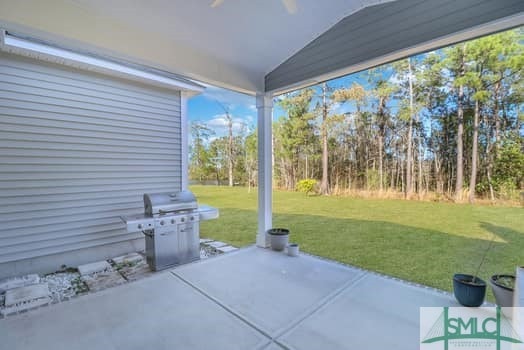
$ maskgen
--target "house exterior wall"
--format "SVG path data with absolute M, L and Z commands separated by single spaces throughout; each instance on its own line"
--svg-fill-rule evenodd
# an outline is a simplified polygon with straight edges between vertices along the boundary
M 178 191 L 182 187 L 181 97 L 179 92 L 12 55 L 0 53 L 0 223 L 0 278 L 28 272 L 51 272 L 64 264 L 71 266 L 113 256 L 141 248 L 143 244 L 143 235 L 139 232 L 128 234 L 119 216 L 143 212 L 142 194 L 147 192 Z
M 374 65 L 397 59 L 427 50 L 449 45 L 457 41 L 470 39 L 476 36 L 518 25 L 522 25 L 522 19 L 517 23 L 508 22 L 507 27 L 503 25 L 478 34 L 472 33 L 465 36 L 452 37 L 425 48 L 423 44 L 480 26 L 524 12 L 524 0 L 398 0 L 365 8 L 345 18 L 310 43 L 271 72 L 265 78 L 265 91 L 285 90 L 287 87 L 313 80 L 310 85 L 339 76 L 370 68 Z M 386 60 L 376 60 L 382 56 Z

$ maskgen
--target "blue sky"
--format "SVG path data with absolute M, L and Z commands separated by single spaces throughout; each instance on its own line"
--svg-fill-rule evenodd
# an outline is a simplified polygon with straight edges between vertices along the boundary
M 233 123 L 234 133 L 247 132 L 254 130 L 256 127 L 256 120 L 257 114 L 255 97 L 220 88 L 209 86 L 203 93 L 190 99 L 188 103 L 188 115 L 190 123 L 195 122 L 205 123 L 209 128 L 215 131 L 215 137 L 225 136 L 227 132 L 226 120 L 224 118 L 224 107 L 228 109 L 230 114 L 233 118 Z

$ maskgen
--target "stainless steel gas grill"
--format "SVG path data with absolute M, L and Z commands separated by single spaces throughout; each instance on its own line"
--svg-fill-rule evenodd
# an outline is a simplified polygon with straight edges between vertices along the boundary
M 147 261 L 152 270 L 158 271 L 176 265 L 200 259 L 199 230 L 200 221 L 218 218 L 218 209 L 207 206 L 199 206 L 193 193 L 189 191 L 181 191 L 169 193 L 144 194 L 144 214 L 121 218 L 127 224 L 127 232 L 143 231 L 145 237 Z

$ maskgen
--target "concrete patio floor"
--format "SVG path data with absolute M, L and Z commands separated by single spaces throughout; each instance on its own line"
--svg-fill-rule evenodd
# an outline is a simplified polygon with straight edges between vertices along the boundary
M 138 281 L 0 320 L 0 349 L 69 349 L 156 349 L 301 349 L 419 349 L 419 306 L 458 306 L 451 295 L 303 254 L 296 258 L 264 249 L 249 247 L 222 256 L 178 267 Z

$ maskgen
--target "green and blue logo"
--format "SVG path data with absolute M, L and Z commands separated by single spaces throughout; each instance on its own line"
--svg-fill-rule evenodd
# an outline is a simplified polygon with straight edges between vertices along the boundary
M 442 349 L 447 350 L 455 348 L 467 349 L 470 348 L 478 348 L 502 350 L 505 343 L 510 346 L 523 343 L 514 326 L 514 322 L 506 317 L 500 307 L 494 308 L 480 308 L 476 309 L 466 308 L 454 308 L 445 307 L 437 309 L 441 310 L 440 315 L 421 339 L 421 349 Z M 421 328 L 424 323 L 428 324 L 428 312 L 424 314 L 423 309 L 434 309 L 436 308 L 421 308 Z M 424 347 L 425 344 L 440 344 L 440 346 Z M 435 309 L 431 312 L 435 315 Z

